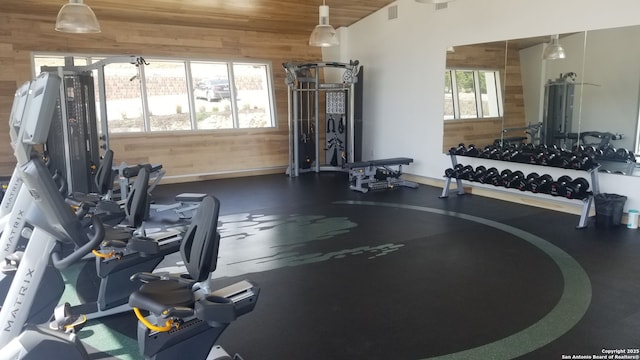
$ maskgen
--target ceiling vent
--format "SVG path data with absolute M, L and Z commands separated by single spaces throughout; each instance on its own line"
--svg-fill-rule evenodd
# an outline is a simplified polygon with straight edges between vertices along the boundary
M 398 19 L 398 7 L 397 5 L 393 5 L 393 6 L 388 7 L 388 20 Z

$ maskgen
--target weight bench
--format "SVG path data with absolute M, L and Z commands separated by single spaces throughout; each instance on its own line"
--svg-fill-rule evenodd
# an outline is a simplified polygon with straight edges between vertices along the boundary
M 402 165 L 410 165 L 414 160 L 410 158 L 390 158 L 386 159 L 364 161 L 347 164 L 349 172 L 350 189 L 365 193 L 371 190 L 386 189 L 398 186 L 417 188 L 417 183 L 401 179 L 402 169 Z M 392 169 L 392 167 L 397 166 L 397 170 Z

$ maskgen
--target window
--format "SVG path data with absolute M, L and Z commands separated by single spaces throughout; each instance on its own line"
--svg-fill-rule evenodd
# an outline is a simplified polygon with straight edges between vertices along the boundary
M 191 125 L 186 74 L 185 62 L 169 61 L 157 61 L 149 61 L 149 65 L 144 66 L 144 77 L 148 112 L 149 126 L 151 131 L 191 130 Z
M 502 92 L 500 80 L 500 71 L 494 70 L 452 69 L 445 70 L 445 99 L 444 120 L 457 119 L 492 118 L 501 117 L 503 113 L 502 96 Z
M 145 65 L 137 65 L 127 62 L 108 62 L 109 57 L 76 56 L 68 56 L 76 66 L 91 64 L 99 60 L 108 59 L 104 68 L 105 76 L 105 94 L 108 124 L 110 133 L 157 131 L 196 130 L 275 127 L 275 115 L 270 64 L 260 63 L 157 58 L 145 58 Z M 41 66 L 63 66 L 65 62 L 65 55 L 33 55 L 34 72 L 39 74 Z M 102 121 L 98 112 L 98 121 Z

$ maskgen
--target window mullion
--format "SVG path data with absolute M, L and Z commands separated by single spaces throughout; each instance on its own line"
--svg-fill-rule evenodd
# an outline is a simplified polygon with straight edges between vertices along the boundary
M 193 84 L 194 84 L 192 76 L 191 67 L 191 63 L 188 59 L 185 62 L 185 70 L 187 86 L 187 92 L 189 107 L 189 114 L 191 125 L 191 130 L 197 130 L 196 108 L 195 103 L 195 98 L 193 90 Z
M 144 126 L 144 131 L 149 133 L 150 129 L 150 114 L 148 106 L 147 90 L 146 83 L 146 79 L 144 69 L 144 65 L 140 63 L 137 67 L 139 76 L 141 96 L 142 106 L 142 114 Z
M 484 116 L 482 106 L 482 100 L 480 84 L 480 75 L 478 70 L 474 70 L 473 72 L 474 88 L 476 103 L 477 118 L 484 118 Z
M 452 98 L 454 114 L 454 119 L 459 119 L 461 118 L 459 102 L 459 96 L 456 71 L 452 70 L 450 72 L 452 91 Z
M 234 74 L 233 66 L 233 62 L 228 62 L 227 65 L 228 75 L 230 100 L 231 106 L 232 116 L 233 128 L 237 129 L 240 127 L 239 122 L 238 111 L 236 99 L 236 90 Z

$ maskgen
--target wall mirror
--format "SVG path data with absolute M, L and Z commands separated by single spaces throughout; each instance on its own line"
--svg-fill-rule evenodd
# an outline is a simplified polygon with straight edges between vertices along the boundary
M 633 45 L 640 34 L 640 25 L 558 35 L 558 41 L 565 51 L 565 59 L 543 60 L 543 53 L 553 36 L 544 36 L 480 44 L 457 46 L 447 52 L 447 71 L 445 75 L 445 96 L 443 152 L 462 143 L 483 147 L 503 138 L 526 138 L 525 142 L 529 142 L 570 147 L 576 144 L 598 145 L 608 141 L 614 148 L 639 153 L 640 65 L 640 46 Z M 480 76 L 473 70 L 500 71 L 498 84 L 502 98 L 501 112 L 480 112 L 491 100 L 491 86 L 485 85 L 486 79 L 474 80 L 481 91 L 474 90 L 467 78 L 471 75 Z M 476 112 L 455 108 L 471 106 L 463 102 L 479 93 L 483 103 Z M 638 175 L 640 170 L 614 169 L 615 171 Z M 552 126 L 556 132 L 554 136 L 545 126 Z M 457 82 L 451 81 L 452 73 Z M 571 89 L 567 94 L 567 83 Z

